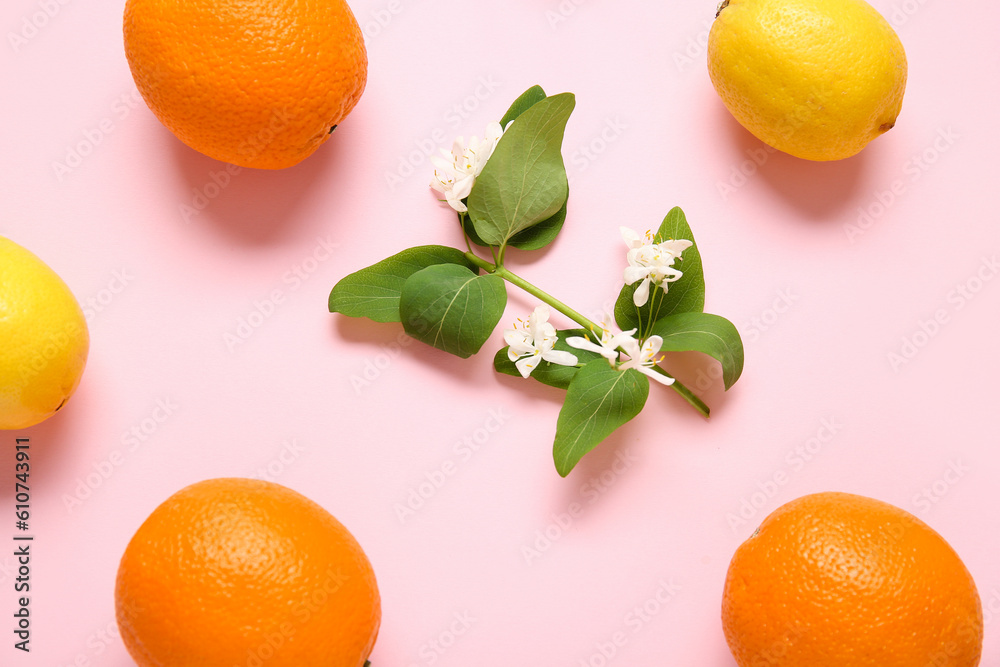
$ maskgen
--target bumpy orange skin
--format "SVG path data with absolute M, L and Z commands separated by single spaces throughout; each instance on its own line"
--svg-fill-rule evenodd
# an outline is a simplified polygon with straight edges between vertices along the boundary
M 124 644 L 139 667 L 232 667 L 236 665 L 263 664 L 269 667 L 362 667 L 375 644 L 381 617 L 380 599 L 373 570 L 361 547 L 343 525 L 316 503 L 278 484 L 246 479 L 214 479 L 194 484 L 175 494 L 154 510 L 131 540 L 120 563 L 115 591 L 117 621 Z
M 364 91 L 367 73 L 367 56 L 360 27 L 345 0 L 127 0 L 124 13 L 124 39 L 126 56 L 139 92 L 158 119 L 187 145 L 211 157 L 245 167 L 277 169 L 293 166 L 314 152 L 353 109 Z
M 727 641 L 739 667 L 924 667 L 930 665 L 974 667 L 980 663 L 983 638 L 983 620 L 980 599 L 973 579 L 956 553 L 940 535 L 913 515 L 881 501 L 845 493 L 820 493 L 799 498 L 779 508 L 764 520 L 757 533 L 737 549 L 726 577 L 721 617 Z

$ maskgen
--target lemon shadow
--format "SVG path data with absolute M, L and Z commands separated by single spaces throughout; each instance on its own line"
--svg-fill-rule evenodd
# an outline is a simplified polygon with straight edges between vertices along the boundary
M 79 425 L 87 409 L 81 404 L 86 402 L 85 396 L 81 396 L 86 390 L 83 386 L 54 414 L 42 422 L 26 429 L 0 431 L 5 444 L 6 454 L 3 458 L 4 470 L 11 470 L 11 476 L 27 472 L 26 484 L 30 497 L 37 497 L 41 494 L 51 495 L 59 489 L 52 489 L 52 481 L 60 478 L 59 468 L 72 459 L 62 455 L 65 448 L 71 446 L 76 434 L 82 431 Z M 25 482 L 20 478 L 15 478 L 8 484 L 3 485 L 4 489 L 0 496 L 5 499 L 14 499 L 18 491 L 22 491 L 14 482 Z M 16 445 L 26 445 L 26 460 L 18 460 Z M 27 463 L 27 470 L 17 468 L 18 463 Z M 17 440 L 28 440 L 18 444 Z
M 245 168 L 219 161 L 199 153 L 171 135 L 169 141 L 176 167 L 182 181 L 181 214 L 191 224 L 209 228 L 237 242 L 249 245 L 268 244 L 294 235 L 296 229 L 306 218 L 304 212 L 320 184 L 341 182 L 349 164 L 349 158 L 343 154 L 350 147 L 333 137 L 318 148 L 316 152 L 295 166 L 277 170 Z
M 740 125 L 720 103 L 716 108 L 721 133 L 728 135 L 732 166 L 723 182 L 733 190 L 738 190 L 756 179 L 764 184 L 805 220 L 819 222 L 839 220 L 856 199 L 869 163 L 870 147 L 850 158 L 827 162 L 818 162 L 795 157 L 773 148 L 758 139 Z

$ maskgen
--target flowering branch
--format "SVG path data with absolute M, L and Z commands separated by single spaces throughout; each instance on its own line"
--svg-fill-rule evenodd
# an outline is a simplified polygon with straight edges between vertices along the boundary
M 682 210 L 671 209 L 657 231 L 640 235 L 625 226 L 619 230 L 627 248 L 622 288 L 613 313 L 618 332 L 612 333 L 610 324 L 598 324 L 504 266 L 507 249 L 536 250 L 553 242 L 566 221 L 568 185 L 561 152 L 564 129 L 576 102 L 571 94 L 548 96 L 536 85 L 517 99 L 501 120 L 488 126 L 482 140 L 457 138 L 450 149 L 435 157 L 431 186 L 455 212 L 465 240 L 465 250 L 440 246 L 413 247 L 341 279 L 330 293 L 329 311 L 384 322 L 400 322 L 408 335 L 462 358 L 477 353 L 492 335 L 506 309 L 508 282 L 542 302 L 529 316 L 503 332 L 506 346 L 494 355 L 496 371 L 565 389 L 566 397 L 557 424 L 552 452 L 558 473 L 565 477 L 585 454 L 641 411 L 648 396 L 651 382 L 670 387 L 707 418 L 710 408 L 660 365 L 666 352 L 700 351 L 721 363 L 724 386 L 730 389 L 743 371 L 743 347 L 737 330 L 727 319 L 704 313 L 704 278 L 700 253 Z M 550 308 L 566 316 L 581 328 L 559 331 L 549 322 Z M 481 258 L 473 247 L 487 248 L 493 261 Z
M 470 251 L 465 254 L 468 260 L 487 273 L 497 275 L 560 312 L 597 337 L 599 331 L 607 331 L 606 327 L 597 324 L 560 300 L 513 273 L 504 267 L 485 261 Z M 710 417 L 710 408 L 688 388 L 658 366 L 652 365 L 653 371 L 669 381 L 656 380 L 664 384 L 669 385 L 704 417 Z M 621 347 L 621 342 L 616 339 L 616 343 L 612 349 L 622 351 L 629 355 L 627 350 Z M 572 338 L 568 343 L 573 346 Z

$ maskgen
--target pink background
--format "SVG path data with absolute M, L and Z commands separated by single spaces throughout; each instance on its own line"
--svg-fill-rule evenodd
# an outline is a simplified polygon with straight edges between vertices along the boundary
M 873 0 L 899 31 L 909 57 L 910 82 L 897 127 L 853 159 L 825 165 L 768 152 L 728 116 L 707 77 L 704 46 L 715 2 L 354 0 L 371 55 L 368 88 L 355 111 L 317 155 L 284 172 L 245 171 L 224 181 L 224 166 L 180 144 L 139 101 L 122 51 L 120 2 L 6 0 L 0 10 L 3 98 L 0 233 L 31 249 L 60 273 L 89 312 L 92 350 L 79 392 L 58 417 L 25 432 L 3 432 L 1 545 L 13 535 L 13 440 L 30 436 L 33 455 L 32 654 L 12 649 L 13 548 L 0 545 L 0 663 L 54 666 L 132 664 L 114 632 L 113 587 L 118 560 L 134 530 L 157 504 L 190 482 L 218 476 L 263 476 L 300 491 L 325 506 L 351 529 L 373 560 L 383 598 L 383 626 L 372 660 L 375 666 L 601 665 L 600 646 L 622 633 L 612 664 L 733 667 L 719 621 L 721 590 L 730 555 L 766 514 L 792 498 L 826 489 L 860 493 L 896 504 L 929 522 L 956 548 L 977 581 L 987 615 L 984 665 L 1000 665 L 1000 530 L 996 417 L 1000 280 L 994 280 L 1000 246 L 995 199 L 1000 9 L 971 0 Z M 744 335 L 747 370 L 727 395 L 706 356 L 678 355 L 668 362 L 715 410 L 706 422 L 670 391 L 654 387 L 646 410 L 561 480 L 550 457 L 561 392 L 493 373 L 490 359 L 503 342 L 499 329 L 481 353 L 467 362 L 406 340 L 399 327 L 330 315 L 325 304 L 330 289 L 342 276 L 411 245 L 461 243 L 452 213 L 431 194 L 425 148 L 481 131 L 534 83 L 579 98 L 563 146 L 572 186 L 569 220 L 554 247 L 537 254 L 511 253 L 511 267 L 589 315 L 599 316 L 619 290 L 624 255 L 617 227 L 654 228 L 674 204 L 685 208 L 705 260 L 708 311 L 729 317 Z M 420 485 L 450 463 L 455 471 L 404 521 L 396 511 Z M 529 312 L 535 302 L 512 288 L 505 325 Z M 226 344 L 248 318 L 258 325 L 244 341 Z M 906 341 L 920 345 L 903 364 L 890 363 Z M 186 220 L 183 207 L 208 204 Z

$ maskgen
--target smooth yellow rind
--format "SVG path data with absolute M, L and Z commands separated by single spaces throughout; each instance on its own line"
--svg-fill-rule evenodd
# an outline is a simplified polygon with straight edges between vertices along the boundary
M 89 335 L 84 315 L 78 303 L 63 280 L 34 254 L 4 237 L 0 237 L 0 372 L 0 429 L 23 429 L 44 421 L 62 407 L 77 388 L 85 366 L 89 348 Z
M 725 106 L 745 128 L 766 144 L 800 158 L 823 161 L 847 158 L 860 152 L 870 141 L 892 128 L 901 109 L 907 76 L 907 64 L 904 48 L 893 28 L 875 9 L 862 0 L 731 0 L 721 8 L 709 34 L 708 59 L 710 77 Z

